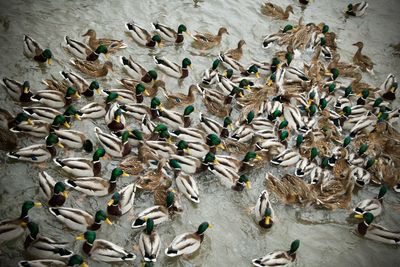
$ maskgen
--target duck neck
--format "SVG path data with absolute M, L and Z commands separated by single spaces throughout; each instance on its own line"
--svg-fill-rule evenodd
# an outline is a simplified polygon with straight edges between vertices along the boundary
M 178 44 L 183 42 L 184 40 L 183 33 L 178 33 L 176 38 L 175 43 L 179 43 Z
M 51 155 L 52 158 L 56 156 L 56 150 L 54 146 L 47 146 L 47 149 Z
M 116 187 L 116 180 L 114 179 L 115 180 L 110 180 L 109 183 L 109 188 L 108 192 L 110 193 L 114 192 L 114 191 Z
M 89 54 L 86 58 L 87 61 L 95 61 L 99 58 L 99 54 L 97 54 L 97 53 L 93 51 L 93 52 Z
M 92 248 L 93 244 L 91 244 L 86 241 L 83 245 L 83 251 L 87 254 L 89 254 Z
M 137 94 L 136 95 L 136 99 L 137 103 L 142 103 L 144 99 L 143 94 L 141 93 Z
M 34 58 L 34 60 L 38 61 L 39 62 L 43 62 L 43 63 L 47 61 L 47 60 L 41 53 L 40 55 L 36 55 Z
M 188 68 L 187 67 L 183 67 L 182 70 L 182 74 L 180 78 L 182 78 L 180 79 L 184 78 L 188 77 L 189 73 Z
M 183 121 L 184 119 L 184 127 L 187 128 L 189 127 L 191 123 L 191 119 L 189 115 L 185 115 L 187 116 L 184 116 Z
M 30 233 L 26 238 L 24 244 L 24 248 L 26 249 L 36 238 L 37 237 L 33 237 Z
M 369 224 L 368 224 L 364 221 L 358 224 L 358 229 L 357 227 L 359 234 L 361 234 L 363 237 L 366 234 L 369 226 Z
M 227 128 L 228 127 L 223 127 L 220 134 L 220 137 L 227 138 L 229 136 L 229 132 Z

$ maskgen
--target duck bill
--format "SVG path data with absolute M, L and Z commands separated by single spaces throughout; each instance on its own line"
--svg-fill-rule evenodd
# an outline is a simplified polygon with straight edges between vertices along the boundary
M 112 222 L 108 219 L 110 218 L 106 218 L 105 221 L 106 224 L 111 225 L 112 225 Z
M 64 148 L 64 145 L 62 143 L 58 142 L 57 145 L 58 147 L 63 148 Z
M 65 198 L 69 198 L 68 197 L 69 192 L 67 191 L 65 191 L 62 193 Z
M 248 85 L 244 88 L 248 91 L 251 91 L 251 89 L 250 85 Z
M 216 148 L 218 149 L 225 150 L 225 146 L 221 143 L 217 145 Z
M 127 172 L 123 171 L 122 176 L 125 177 L 129 177 L 130 176 Z
M 100 157 L 104 160 L 111 159 L 111 156 L 106 153 L 103 157 Z
M 29 87 L 24 87 L 23 90 L 24 93 L 27 94 L 29 93 Z
M 79 266 L 82 267 L 89 267 L 89 265 L 85 262 L 84 262 Z
M 119 123 L 121 122 L 121 117 L 118 115 L 115 119 L 116 122 Z
M 266 216 L 264 220 L 265 220 L 265 224 L 268 225 L 270 224 L 270 216 Z
M 81 119 L 80 115 L 76 114 L 74 115 L 75 119 L 80 120 L 81 120 Z
M 256 161 L 261 161 L 263 159 L 260 155 L 256 155 L 255 160 Z
M 268 86 L 270 86 L 274 83 L 273 82 L 270 78 L 267 83 Z
M 101 93 L 101 89 L 99 88 L 98 88 L 96 89 L 95 90 L 98 95 L 102 94 Z
M 84 234 L 80 234 L 74 239 L 77 240 L 85 240 Z
M 150 96 L 150 93 L 146 90 L 148 89 L 145 89 L 144 94 L 146 96 Z
M 234 128 L 233 124 L 229 124 L 228 126 L 230 130 L 234 130 Z
M 173 142 L 171 137 L 170 137 L 166 140 L 168 144 L 172 144 Z
M 47 63 L 50 65 L 52 65 L 52 59 L 50 57 L 48 60 L 47 58 Z
M 107 204 L 109 206 L 111 206 L 114 202 L 114 200 L 112 199 L 110 199 Z
M 185 148 L 187 149 L 184 149 L 185 153 L 189 154 L 190 156 L 191 152 L 189 148 Z
M 256 72 L 255 74 L 256 78 L 259 78 L 260 76 L 259 72 Z
M 363 214 L 355 214 L 354 217 L 359 219 L 363 219 Z
M 213 163 L 215 165 L 219 164 L 219 161 L 218 160 L 214 160 Z
M 107 61 L 109 58 L 109 57 L 108 53 L 104 53 L 104 56 Z
M 249 181 L 246 182 L 246 187 L 247 189 L 251 189 L 251 182 Z
M 66 120 L 63 125 L 68 129 L 71 127 L 70 125 Z
M 35 202 L 34 205 L 36 207 L 41 207 L 42 205 L 43 204 L 39 202 Z
M 188 66 L 192 71 L 193 69 L 192 64 L 188 65 Z
M 28 126 L 29 125 L 34 125 L 34 124 L 33 120 L 29 119 L 27 121 Z
M 74 96 L 76 99 L 80 99 L 81 97 L 79 93 L 77 91 L 74 95 Z

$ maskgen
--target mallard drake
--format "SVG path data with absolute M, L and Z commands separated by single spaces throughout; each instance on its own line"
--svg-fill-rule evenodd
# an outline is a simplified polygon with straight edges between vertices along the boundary
M 109 109 L 106 114 L 105 119 L 106 124 L 109 129 L 114 132 L 118 132 L 123 130 L 125 127 L 126 122 L 125 117 L 122 112 L 122 110 L 118 104 L 114 103 Z
M 91 97 L 94 95 L 94 91 L 95 91 L 100 94 L 100 87 L 99 83 L 95 80 L 94 80 L 90 83 L 83 78 L 77 74 L 73 72 L 69 72 L 61 71 L 60 73 L 63 78 L 73 87 L 77 89 L 80 94 L 85 96 L 87 97 Z
M 106 38 L 97 38 L 95 30 L 91 29 L 89 29 L 86 33 L 81 36 L 84 37 L 89 37 L 88 43 L 91 49 L 95 49 L 99 47 L 101 45 L 103 45 L 107 47 L 109 51 L 109 53 L 113 53 L 119 50 L 127 47 L 127 45 L 121 40 L 112 39 Z
M 131 152 L 131 147 L 128 141 L 129 133 L 129 131 L 124 131 L 120 139 L 117 137 L 113 135 L 105 133 L 99 128 L 95 127 L 94 131 L 100 143 L 104 148 L 107 153 L 108 154 L 114 157 L 123 157 L 127 155 Z
M 35 258 L 42 259 L 48 259 L 63 260 L 68 258 L 73 255 L 73 252 L 67 249 L 68 242 L 59 242 L 53 239 L 39 234 L 39 226 L 34 222 L 30 222 L 26 225 L 30 232 L 26 238 L 24 244 L 24 248 L 26 252 Z
M 0 127 L 4 129 L 10 129 L 19 125 L 22 123 L 30 125 L 33 125 L 33 121 L 28 114 L 22 112 L 17 114 L 18 115 L 14 116 L 9 112 L 7 110 L 1 109 L 0 110 Z
M 381 187 L 377 197 L 376 197 L 372 199 L 366 199 L 362 201 L 359 202 L 353 210 L 354 213 L 355 211 L 355 214 L 361 214 L 361 215 L 368 212 L 372 214 L 375 217 L 379 216 L 382 212 L 383 204 L 383 198 L 387 191 L 387 187 L 385 185 Z
M 359 47 L 353 58 L 353 62 L 358 66 L 359 66 L 362 71 L 367 71 L 373 73 L 373 66 L 374 64 L 371 59 L 367 56 L 362 54 L 362 50 L 364 45 L 363 42 L 358 42 L 353 44 L 353 45 Z
M 54 163 L 68 173 L 76 177 L 91 177 L 96 176 L 100 173 L 101 169 L 101 164 L 100 159 L 106 155 L 106 151 L 102 148 L 98 148 L 94 153 L 92 159 L 82 158 L 66 158 L 62 159 L 58 158 L 54 159 Z
M 251 183 L 247 176 L 248 175 L 241 175 L 235 182 L 235 184 L 231 186 L 232 190 L 239 191 L 243 191 L 245 187 L 246 188 L 250 189 L 251 187 Z
M 223 54 L 235 60 L 239 61 L 241 58 L 243 54 L 243 46 L 247 43 L 243 40 L 240 40 L 238 43 L 237 48 L 228 50 Z
M 100 229 L 102 221 L 104 221 L 108 224 L 112 224 L 108 218 L 105 212 L 102 210 L 97 211 L 94 217 L 87 212 L 79 209 L 62 207 L 56 208 L 52 207 L 48 209 L 52 215 L 56 216 L 57 219 L 71 229 L 79 231 L 93 230 L 94 231 Z
M 261 258 L 255 259 L 252 260 L 253 265 L 258 267 L 273 266 L 283 266 L 288 264 L 296 259 L 296 252 L 299 248 L 300 242 L 299 240 L 296 240 L 291 243 L 290 251 L 277 251 L 269 253 Z
M 134 201 L 137 185 L 136 183 L 133 183 L 126 186 L 117 192 L 115 192 L 109 202 L 108 201 L 107 212 L 108 214 L 116 216 L 120 216 L 126 213 L 132 209 L 134 202 Z
M 32 101 L 30 96 L 34 95 L 30 89 L 30 85 L 29 81 L 25 81 L 22 83 L 18 81 L 5 77 L 2 81 L 3 81 L 3 84 L 6 89 L 8 94 L 11 96 L 14 101 L 18 101 L 24 103 L 28 103 Z
M 85 134 L 85 133 L 79 131 L 73 130 L 59 130 L 55 129 L 54 132 L 58 137 L 59 138 L 59 142 L 64 146 L 68 148 L 77 149 L 82 149 L 82 148 L 87 152 L 89 153 L 93 151 L 93 144 L 89 138 L 88 140 Z
M 92 231 L 86 231 L 85 233 L 80 235 L 76 237 L 76 240 L 85 240 L 85 243 L 83 245 L 83 251 L 92 259 L 96 261 L 107 262 L 124 262 L 136 260 L 136 256 L 132 253 L 130 253 L 123 248 L 113 243 L 106 240 L 100 239 L 96 239 L 96 232 Z
M 24 53 L 27 57 L 32 58 L 36 61 L 42 63 L 46 62 L 46 60 L 49 65 L 51 65 L 52 53 L 49 49 L 43 49 L 41 45 L 36 41 L 28 35 L 24 35 L 23 37 L 24 49 Z
M 177 107 L 185 105 L 189 105 L 193 104 L 195 100 L 195 96 L 196 92 L 200 92 L 198 85 L 193 84 L 189 87 L 188 91 L 187 95 L 186 95 L 182 93 L 173 93 L 169 92 L 165 89 L 163 90 L 166 101 L 164 104 L 165 108 L 169 109 L 175 107 Z
M 148 218 L 150 219 L 146 219 L 146 227 L 141 233 L 139 237 L 139 247 L 142 255 L 145 262 L 156 262 L 158 256 L 160 251 L 161 245 L 161 240 L 159 235 L 154 229 L 154 222 L 152 218 Z
M 113 66 L 112 62 L 108 61 L 107 61 L 102 65 L 96 62 L 94 62 L 86 61 L 74 58 L 70 60 L 71 64 L 75 66 L 78 70 L 87 75 L 93 77 L 102 77 L 107 75 L 109 71 L 113 71 Z
M 74 179 L 68 179 L 64 181 L 66 185 L 73 189 L 83 193 L 90 196 L 104 196 L 113 193 L 116 187 L 117 179 L 121 176 L 130 176 L 119 168 L 115 168 L 112 172 L 109 180 L 104 179 L 100 177 L 82 177 Z
M 218 122 L 206 116 L 200 112 L 199 114 L 200 120 L 200 126 L 205 130 L 207 134 L 216 134 L 221 137 L 224 138 L 229 137 L 229 132 L 228 128 L 230 127 L 231 129 L 233 128 L 232 121 L 229 117 L 225 117 L 222 125 Z
M 52 123 L 55 117 L 62 114 L 63 113 L 55 109 L 47 107 L 23 107 L 23 111 L 34 119 L 43 120 L 49 123 Z
M 282 7 L 281 7 L 272 3 L 270 3 L 268 2 L 261 6 L 261 13 L 267 16 L 270 16 L 276 19 L 283 20 L 287 20 L 289 16 L 289 12 L 291 12 L 293 15 L 293 7 L 290 5 L 288 5 L 284 11 Z
M 65 184 L 62 182 L 56 182 L 53 177 L 48 174 L 47 172 L 43 171 L 39 173 L 39 183 L 40 189 L 45 197 L 47 202 L 50 207 L 61 206 L 64 204 L 68 196 L 68 192 L 65 187 Z
M 400 233 L 398 232 L 391 231 L 384 227 L 376 224 L 372 224 L 375 216 L 371 213 L 367 212 L 362 214 L 358 214 L 354 217 L 364 219 L 363 222 L 359 223 L 357 229 L 357 233 L 365 238 L 369 239 L 383 243 L 393 245 L 400 245 Z
M 254 210 L 256 218 L 257 221 L 260 226 L 267 229 L 271 228 L 274 223 L 275 218 L 274 211 L 271 204 L 269 200 L 269 195 L 267 191 L 263 190 L 257 200 Z
M 19 267 L 68 267 L 78 265 L 81 267 L 88 267 L 87 263 L 86 263 L 80 255 L 74 255 L 69 258 L 69 259 L 67 263 L 57 260 L 45 259 L 41 260 L 19 261 L 18 264 Z
M 396 78 L 393 74 L 389 74 L 385 80 L 381 85 L 379 88 L 380 90 L 378 91 L 382 96 L 383 99 L 391 101 L 395 99 L 396 97 L 396 93 L 398 86 L 398 84 Z
M 348 4 L 346 11 L 345 9 L 345 14 L 347 15 L 359 17 L 364 15 L 366 10 L 368 7 L 368 3 L 364 1 L 354 4 Z
M 66 35 L 65 40 L 67 44 L 66 49 L 72 54 L 78 58 L 88 61 L 95 61 L 99 58 L 100 54 L 105 54 L 103 55 L 107 58 L 108 49 L 104 44 L 100 45 L 96 48 L 93 50 L 87 45 L 83 43 L 70 38 Z
M 284 167 L 292 166 L 296 164 L 300 159 L 300 154 L 297 152 L 295 151 L 285 150 L 279 154 L 274 158 L 271 161 L 271 163 Z
M 179 191 L 183 194 L 186 198 L 195 203 L 199 203 L 200 202 L 199 197 L 199 192 L 198 187 L 196 182 L 192 176 L 183 172 L 180 172 L 178 176 L 176 177 L 175 181 Z
M 156 70 L 151 70 L 147 72 L 147 73 L 143 78 L 142 80 L 129 79 L 125 78 L 118 81 L 121 85 L 125 87 L 126 89 L 134 91 L 138 85 L 138 84 L 143 83 L 143 85 L 148 95 L 152 97 L 156 96 L 157 93 L 159 88 L 165 88 L 165 82 L 161 80 L 156 80 L 157 74 Z M 141 81 L 143 80 L 147 81 L 145 82 Z
M 49 107 L 56 108 L 61 108 L 67 105 L 70 105 L 73 97 L 77 99 L 81 98 L 78 92 L 75 88 L 71 87 L 69 87 L 65 93 L 58 91 L 44 90 L 36 92 L 31 98 L 31 100 L 35 102 L 39 102 L 44 105 Z
M 0 244 L 4 244 L 3 243 L 14 239 L 18 237 L 24 233 L 25 229 L 26 226 L 29 221 L 29 218 L 28 211 L 34 207 L 40 207 L 42 203 L 36 202 L 37 203 L 30 201 L 25 201 L 22 206 L 21 211 L 19 218 L 2 220 L 0 223 Z
M 160 47 L 161 45 L 161 39 L 160 35 L 156 34 L 157 35 L 152 35 L 146 30 L 134 22 L 130 22 L 125 24 L 126 29 L 128 30 L 132 38 L 139 44 L 143 46 L 151 47 L 155 47 L 156 45 Z
M 155 76 L 154 80 L 157 79 L 157 73 L 148 73 L 148 71 L 140 64 L 133 59 L 131 55 L 127 58 L 123 56 L 119 57 L 119 60 L 125 70 L 131 77 L 135 79 L 140 80 L 143 78 L 147 75 L 151 77 L 154 75 Z
M 178 27 L 177 31 L 163 24 L 156 22 L 158 23 L 152 23 L 153 27 L 155 28 L 162 38 L 168 41 L 173 42 L 176 44 L 180 44 L 183 43 L 184 39 L 183 34 L 184 32 L 190 35 L 190 34 L 185 25 L 181 24 Z
M 53 127 L 48 123 L 44 121 L 38 120 L 30 120 L 28 121 L 23 121 L 17 125 L 16 125 L 9 129 L 11 132 L 16 133 L 22 133 L 27 134 L 31 136 L 38 137 L 42 138 L 48 136 L 50 131 Z
M 171 257 L 175 257 L 177 256 L 191 254 L 199 249 L 202 242 L 204 238 L 204 234 L 207 229 L 213 227 L 208 222 L 204 222 L 199 225 L 197 232 L 191 233 L 186 233 L 176 236 L 169 246 L 165 250 L 166 256 Z
M 46 137 L 46 144 L 38 144 L 25 147 L 18 150 L 14 152 L 7 153 L 7 156 L 13 159 L 32 162 L 38 162 L 36 163 L 44 162 L 51 158 L 55 156 L 57 151 L 54 146 L 57 145 L 63 148 L 63 145 L 59 141 L 58 137 L 55 134 L 51 133 Z
M 194 110 L 194 108 L 191 104 L 184 109 L 184 110 L 183 114 L 182 114 L 178 112 L 165 109 L 162 110 L 158 118 L 161 122 L 175 129 L 179 128 L 181 126 L 186 127 L 190 127 L 191 121 L 190 114 L 192 114 Z
M 186 58 L 183 59 L 180 67 L 178 64 L 171 61 L 164 57 L 160 57 L 154 56 L 154 60 L 157 67 L 167 74 L 173 77 L 181 79 L 187 78 L 189 74 L 188 67 L 191 68 L 191 63 L 190 59 Z
M 153 206 L 146 209 L 139 213 L 136 217 L 136 218 L 132 224 L 132 228 L 138 228 L 142 227 L 146 225 L 146 219 L 153 219 L 154 223 L 154 225 L 157 225 L 169 220 L 169 213 L 170 213 L 169 209 L 173 207 L 175 196 L 173 192 L 169 191 L 166 198 L 165 206 L 159 205 Z
M 79 111 L 82 113 L 81 118 L 82 119 L 95 119 L 104 118 L 105 114 L 106 116 L 106 111 L 104 105 L 101 104 L 96 102 L 92 102 L 82 107 Z
M 196 32 L 198 33 L 194 35 L 194 41 L 192 44 L 195 48 L 200 49 L 210 49 L 220 44 L 223 34 L 229 34 L 226 28 L 224 27 L 220 27 L 216 36 L 210 33 L 202 33 Z

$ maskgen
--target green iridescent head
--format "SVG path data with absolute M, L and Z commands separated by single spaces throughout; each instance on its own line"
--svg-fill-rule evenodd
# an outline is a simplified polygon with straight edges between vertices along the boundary
M 256 159 L 257 155 L 254 151 L 250 151 L 248 152 L 247 152 L 243 160 L 244 162 L 248 162 L 254 159 Z
M 177 170 L 181 170 L 181 166 L 179 162 L 177 161 L 179 160 L 174 159 L 170 159 L 169 162 L 170 167 L 173 169 Z
M 285 119 L 279 124 L 278 129 L 282 129 L 288 126 L 288 121 Z
M 36 239 L 37 236 L 39 232 L 39 228 L 38 224 L 37 224 L 34 222 L 30 221 L 27 225 L 27 229 L 28 228 L 30 232 L 30 236 L 35 239 Z
M 99 148 L 94 152 L 93 157 L 93 162 L 95 162 L 99 161 L 101 157 L 105 156 L 106 152 L 105 149 L 101 148 Z
M 127 129 L 126 131 L 123 132 L 121 136 L 121 140 L 124 145 L 127 141 L 128 142 L 129 137 L 130 133 Z
M 61 181 L 57 182 L 54 186 L 54 192 L 55 194 L 59 194 L 65 192 L 66 190 L 65 184 L 62 182 Z
M 41 53 L 42 57 L 44 57 L 46 59 L 51 59 L 52 57 L 52 51 L 51 53 L 50 49 L 46 49 Z
M 95 242 L 96 236 L 96 232 L 92 231 L 87 231 L 84 233 L 84 237 L 86 241 L 90 244 L 93 244 L 94 240 Z
M 149 236 L 151 234 L 154 229 L 154 222 L 152 218 L 148 218 L 146 221 L 146 232 Z
M 328 102 L 327 102 L 326 98 L 321 98 L 319 102 L 319 106 L 321 110 L 324 110 L 327 106 Z
M 334 83 L 329 84 L 328 89 L 329 93 L 334 93 L 334 92 L 336 88 L 336 83 L 332 82 Z
M 332 75 L 332 79 L 335 80 L 339 77 L 340 73 L 338 69 L 336 68 L 332 68 L 330 71 Z
M 272 64 L 270 65 L 275 66 L 276 66 L 282 62 L 277 58 L 276 57 L 272 59 Z
M 294 240 L 291 244 L 291 246 L 289 252 L 290 255 L 294 254 L 298 249 L 300 245 L 300 240 L 296 239 L 298 240 Z
M 361 94 L 362 94 L 362 98 L 364 99 L 368 98 L 369 94 L 370 94 L 369 89 L 364 89 Z
M 223 127 L 226 128 L 230 126 L 228 125 L 232 125 L 232 119 L 231 121 L 230 117 L 225 117 L 223 123 Z
M 90 90 L 96 90 L 100 88 L 100 86 L 98 82 L 99 81 L 93 80 L 95 81 L 92 81 L 89 87 Z
M 192 63 L 190 59 L 186 58 L 185 57 L 182 61 L 182 68 L 186 68 L 191 66 Z
M 100 210 L 96 212 L 95 217 L 95 221 L 96 223 L 100 223 L 100 222 L 108 220 L 108 218 L 106 214 L 103 210 Z
M 115 100 L 119 97 L 118 93 L 114 92 L 110 92 L 107 96 L 105 100 L 106 104 L 108 104 Z
M 285 54 L 285 58 L 286 60 L 288 65 L 290 65 L 290 64 L 292 61 L 294 57 L 293 53 L 288 52 Z
M 220 144 L 221 144 L 221 139 L 215 134 L 209 134 L 206 139 L 207 141 L 207 145 L 212 146 L 216 146 Z
M 151 80 L 156 80 L 158 76 L 156 71 L 155 70 L 151 70 L 146 73 L 153 79 Z
M 154 130 L 155 133 L 159 133 L 164 131 L 168 131 L 168 129 L 166 125 L 162 124 L 158 124 L 154 129 Z
M 117 167 L 113 169 L 111 174 L 110 181 L 116 181 L 116 179 L 124 175 L 124 176 L 127 175 L 122 169 Z
M 319 153 L 316 147 L 313 147 L 311 150 L 311 157 L 310 155 L 311 160 L 318 156 Z
M 212 70 L 216 70 L 218 67 L 221 61 L 220 59 L 215 59 L 213 62 L 212 66 Z
M 309 108 L 309 115 L 312 116 L 316 114 L 317 110 L 317 106 L 315 104 L 311 104 Z
M 234 72 L 233 73 L 233 69 L 227 69 L 226 72 L 226 77 L 229 79 L 232 77 Z
M 252 122 L 255 116 L 255 113 L 252 111 L 250 111 L 247 115 L 246 119 L 246 123 L 249 124 Z
M 203 163 L 207 164 L 210 163 L 214 163 L 214 162 L 216 159 L 215 155 L 211 152 L 208 152 L 204 158 Z
M 68 261 L 67 266 L 74 266 L 76 265 L 85 266 L 83 265 L 84 261 L 82 257 L 83 256 L 78 255 L 74 255 L 70 257 Z M 87 267 L 87 264 L 86 265 Z
M 23 218 L 28 215 L 28 211 L 34 207 L 36 206 L 40 206 L 41 205 L 40 203 L 36 203 L 32 201 L 25 201 L 22 206 L 21 210 L 21 214 L 20 218 Z
M 301 147 L 299 146 L 303 143 L 304 139 L 304 136 L 301 134 L 299 134 L 296 139 L 296 146 L 299 147 Z
M 360 149 L 359 147 L 358 153 L 360 156 L 364 154 L 368 149 L 368 144 L 363 143 L 362 145 L 361 143 Z
M 329 26 L 326 24 L 325 23 L 322 29 L 322 33 L 324 34 L 328 32 L 329 30 Z
M 241 88 L 244 88 L 248 86 L 249 86 L 250 82 L 249 84 L 249 80 L 245 79 L 242 79 L 239 84 L 240 89 Z
M 121 197 L 121 194 L 119 192 L 115 192 L 112 197 L 112 204 L 114 205 L 118 205 L 120 201 Z
M 21 112 L 22 113 L 18 113 L 15 118 L 16 119 L 14 119 L 17 124 L 18 124 L 24 121 L 28 121 L 28 119 L 30 119 L 28 114 Z
M 161 43 L 161 39 L 160 35 L 157 34 L 155 35 L 150 39 L 153 41 L 157 43 Z
M 103 44 L 102 44 L 100 45 L 99 45 L 95 51 L 96 54 L 102 54 L 100 53 L 107 54 L 108 52 L 108 51 L 107 47 Z
M 209 228 L 211 228 L 211 226 L 208 222 L 204 222 L 200 224 L 196 233 L 199 235 L 205 234 L 203 233 Z
M 347 147 L 351 142 L 351 138 L 352 137 L 348 136 L 344 139 L 343 143 L 343 147 Z
M 293 26 L 291 24 L 287 24 L 283 29 L 283 33 L 285 33 L 293 29 Z
M 134 137 L 136 140 L 143 140 L 143 136 L 142 134 L 139 130 L 135 129 L 134 128 L 131 132 L 131 133 Z
M 183 150 L 188 149 L 188 143 L 186 141 L 182 140 L 180 140 L 177 144 L 177 146 L 176 144 L 178 150 Z
M 366 169 L 368 169 L 374 165 L 376 161 L 375 158 L 369 158 L 366 163 L 365 168 Z
M 345 106 L 343 109 L 344 115 L 347 116 L 351 115 L 352 111 L 350 106 Z
M 59 144 L 59 140 L 58 136 L 53 133 L 50 133 L 46 138 L 46 145 L 47 147 L 51 147 L 57 144 L 58 142 Z
M 166 198 L 166 207 L 168 208 L 172 206 L 174 202 L 175 198 L 175 196 L 173 192 L 172 191 L 168 191 Z
M 154 109 L 161 105 L 161 102 L 158 97 L 153 97 L 151 100 L 151 108 Z
M 76 89 L 72 87 L 68 87 L 66 91 L 65 97 L 67 98 L 71 97 L 77 93 L 77 90 Z
M 369 225 L 373 222 L 374 218 L 373 214 L 372 214 L 368 212 L 366 213 L 364 213 L 363 216 L 365 222 Z
M 187 31 L 187 27 L 185 25 L 181 24 L 178 26 L 178 33 L 180 34 Z
M 325 37 L 321 37 L 320 40 L 320 44 L 321 46 L 325 46 L 326 44 L 326 38 Z
M 376 98 L 373 104 L 373 107 L 378 107 L 382 104 L 383 100 L 381 97 L 377 97 L 379 98 Z
M 144 85 L 142 83 L 138 83 L 135 88 L 135 92 L 137 95 L 141 94 L 146 90 Z
M 184 116 L 188 116 L 194 111 L 194 107 L 191 105 L 190 105 L 186 107 L 184 111 L 184 115 L 183 113 Z
M 254 74 L 258 74 L 258 67 L 255 65 L 251 65 L 247 70 L 247 72 Z

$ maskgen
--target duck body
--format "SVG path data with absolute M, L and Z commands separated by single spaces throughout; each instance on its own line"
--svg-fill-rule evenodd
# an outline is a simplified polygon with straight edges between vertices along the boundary
M 145 29 L 134 22 L 130 22 L 125 24 L 126 29 L 127 29 L 134 41 L 143 46 L 150 47 L 154 47 L 158 44 L 161 43 L 161 37 L 158 35 L 153 36 Z
M 400 232 L 391 231 L 384 227 L 380 225 L 374 224 L 373 223 L 374 216 L 370 213 L 367 212 L 357 217 L 358 218 L 364 218 L 364 221 L 358 224 L 357 229 L 357 233 L 365 238 L 373 240 L 378 242 L 387 244 L 392 245 L 400 245 Z
M 122 140 L 117 137 L 113 135 L 102 132 L 99 128 L 95 127 L 97 128 L 94 129 L 99 141 L 102 145 L 107 153 L 108 154 L 114 157 L 123 157 L 127 155 L 131 152 L 131 147 L 127 140 L 123 142 Z
M 32 101 L 30 97 L 34 94 L 30 91 L 29 82 L 26 82 L 22 83 L 18 81 L 5 77 L 4 79 L 3 77 L 3 84 L 6 89 L 8 94 L 12 97 L 14 101 L 18 101 L 22 103 L 28 103 Z
M 261 227 L 266 228 L 271 228 L 273 224 L 275 217 L 274 211 L 271 204 L 269 200 L 269 195 L 267 191 L 263 190 L 257 200 L 255 208 L 254 208 L 256 219 Z M 268 215 L 265 215 L 267 211 Z M 269 211 L 266 210 L 269 209 Z
M 101 162 L 99 161 L 94 161 L 90 159 L 84 158 L 63 158 L 65 159 L 56 158 L 54 161 L 56 165 L 60 166 L 63 170 L 69 174 L 74 176 L 75 177 L 91 177 L 95 176 L 99 174 L 101 170 Z
M 141 212 L 137 215 L 135 220 L 132 224 L 132 228 L 138 228 L 142 227 L 146 225 L 146 221 L 145 218 L 147 219 L 151 218 L 154 222 L 154 225 L 157 225 L 169 220 L 169 212 L 167 208 L 166 207 L 161 205 L 156 205 L 158 206 L 153 206 L 146 209 Z
M 126 186 L 120 190 L 118 191 L 119 197 L 118 203 L 115 203 L 115 201 L 109 203 L 109 205 L 107 208 L 107 213 L 111 215 L 118 216 L 124 215 L 125 214 L 133 208 L 134 202 L 137 185 L 136 183 L 133 183 Z
M 48 62 L 49 66 L 51 64 L 52 54 L 50 50 L 48 49 L 43 49 L 41 45 L 31 37 L 27 35 L 24 35 L 23 38 L 24 49 L 24 53 L 27 57 L 32 58 L 36 61 L 40 63 Z
M 181 66 L 176 63 L 173 62 L 164 57 L 160 57 L 154 56 L 154 60 L 158 68 L 159 68 L 164 72 L 170 76 L 181 79 L 186 78 L 189 74 L 188 68 L 187 67 L 191 65 L 191 63 L 187 64 L 185 63 L 186 57 L 183 61 Z
M 6 155 L 11 158 L 23 161 L 34 162 L 38 163 L 47 161 L 49 159 L 55 156 L 56 155 L 56 151 L 54 147 L 47 147 L 46 145 L 42 144 L 35 144 L 37 145 L 33 145 L 23 148 L 22 148 L 14 152 L 10 152 Z
M 253 265 L 258 267 L 275 266 L 284 266 L 296 260 L 296 252 L 299 247 L 300 243 L 299 239 L 292 242 L 292 243 L 289 251 L 283 251 L 283 250 L 271 252 L 264 256 L 257 259 L 253 259 L 252 261 Z

